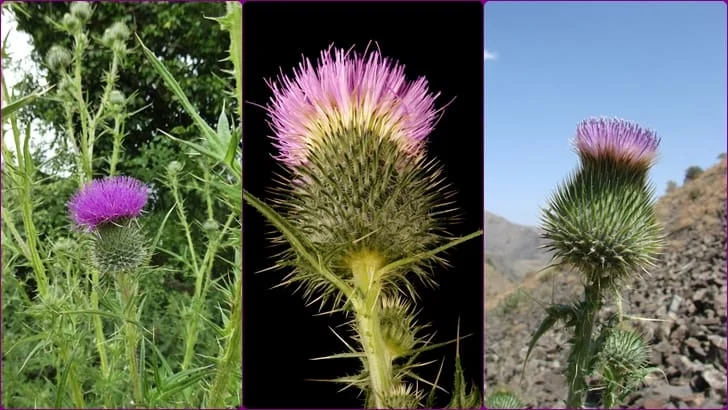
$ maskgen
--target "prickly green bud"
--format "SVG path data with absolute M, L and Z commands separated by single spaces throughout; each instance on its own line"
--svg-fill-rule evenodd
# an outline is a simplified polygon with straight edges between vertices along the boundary
M 400 298 L 386 297 L 382 297 L 380 312 L 380 323 L 386 347 L 390 356 L 394 358 L 403 357 L 411 353 L 417 341 L 416 337 L 416 333 L 419 328 L 416 326 L 414 316 L 411 311 L 410 304 Z
M 641 335 L 633 331 L 622 329 L 614 329 L 607 338 L 599 354 L 599 363 L 603 369 L 608 369 L 608 373 L 620 379 L 619 375 L 627 377 L 636 373 L 644 369 L 649 362 L 650 348 Z
M 413 389 L 411 385 L 404 383 L 399 383 L 392 386 L 392 388 L 388 394 L 384 397 L 384 401 L 386 408 L 397 409 L 411 409 L 420 408 L 423 395 L 420 391 Z
M 126 99 L 124 95 L 121 91 L 117 90 L 113 90 L 109 95 L 109 102 L 113 105 L 121 106 L 125 105 L 126 101 Z
M 68 238 L 60 238 L 60 239 L 56 241 L 53 245 L 53 251 L 57 253 L 58 252 L 63 252 L 72 250 L 75 246 L 75 241 L 72 240 Z
M 148 254 L 145 236 L 135 220 L 131 220 L 119 223 L 107 223 L 99 226 L 96 230 L 92 256 L 93 263 L 102 273 L 113 273 L 127 271 L 137 268 L 142 265 Z
M 176 177 L 179 172 L 183 169 L 183 164 L 177 161 L 172 161 L 168 164 L 167 169 L 167 173 L 168 175 L 171 179 Z
M 80 21 L 85 23 L 91 16 L 93 11 L 91 5 L 87 2 L 75 1 L 70 4 L 70 12 L 73 16 L 77 17 Z
M 647 167 L 655 153 L 649 150 L 656 144 L 654 135 L 644 133 L 638 128 L 617 128 L 618 124 L 596 129 L 610 133 L 590 135 L 588 145 L 583 139 L 576 142 L 582 156 L 582 166 L 560 186 L 542 215 L 544 238 L 548 240 L 546 248 L 554 252 L 554 257 L 562 262 L 580 269 L 590 281 L 602 284 L 608 284 L 653 265 L 662 239 L 661 232 L 654 211 L 653 188 L 647 184 L 646 175 Z M 634 138 L 629 132 L 638 133 Z
M 69 13 L 65 13 L 62 18 L 62 25 L 66 31 L 72 34 L 76 34 L 80 31 L 82 24 L 79 18 Z
M 127 41 L 130 35 L 130 31 L 126 24 L 122 22 L 115 22 L 108 28 L 105 31 L 102 38 L 102 42 L 109 47 L 113 47 L 115 43 L 119 42 L 123 43 Z
M 46 56 L 46 62 L 50 69 L 55 72 L 59 72 L 65 69 L 69 64 L 70 66 L 72 60 L 72 56 L 70 52 L 64 47 L 59 45 L 53 45 L 49 50 Z
M 207 219 L 202 225 L 203 230 L 209 234 L 216 232 L 218 229 L 218 222 L 212 219 Z
M 520 409 L 525 407 L 521 400 L 513 394 L 505 390 L 501 390 L 487 396 L 485 403 L 485 407 L 491 409 Z

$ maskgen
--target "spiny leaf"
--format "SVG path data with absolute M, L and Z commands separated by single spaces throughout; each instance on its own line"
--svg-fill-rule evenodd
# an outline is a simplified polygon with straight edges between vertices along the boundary
M 459 331 L 460 324 L 458 319 L 456 343 L 455 372 L 455 377 L 452 396 L 448 408 L 463 409 L 469 409 L 480 408 L 482 405 L 482 401 L 479 389 L 478 387 L 471 384 L 470 388 L 468 390 L 468 384 L 465 380 L 464 371 L 461 363 L 459 343 L 460 342 Z
M 1 109 L 1 114 L 4 119 L 9 119 L 11 114 L 15 113 L 18 110 L 32 103 L 37 99 L 45 94 L 54 87 L 50 87 L 43 90 L 39 91 L 33 93 L 16 100 L 8 104 Z M 2 99 L 9 99 L 9 96 L 6 96 Z
M 544 334 L 549 330 L 559 321 L 571 322 L 575 314 L 572 306 L 559 304 L 550 306 L 547 309 L 547 315 L 541 323 L 531 339 L 529 345 L 523 366 L 521 379 L 523 379 L 527 363 L 533 348 L 543 334 Z

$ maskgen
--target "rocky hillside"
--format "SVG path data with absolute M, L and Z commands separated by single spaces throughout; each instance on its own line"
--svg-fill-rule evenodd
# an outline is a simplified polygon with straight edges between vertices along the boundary
M 486 254 L 495 268 L 510 280 L 518 282 L 528 273 L 542 268 L 548 260 L 547 254 L 539 249 L 541 242 L 537 228 L 512 223 L 504 218 L 490 212 L 486 212 Z
M 654 320 L 632 321 L 633 325 L 645 333 L 653 346 L 652 363 L 664 371 L 664 375 L 656 373 L 640 391 L 632 395 L 627 404 L 631 408 L 726 408 L 726 161 L 722 160 L 699 177 L 658 200 L 657 212 L 667 234 L 667 245 L 658 265 L 649 275 L 635 280 L 624 294 L 623 307 L 625 314 Z M 567 388 L 562 373 L 569 347 L 566 333 L 553 330 L 544 335 L 533 352 L 521 382 L 521 371 L 528 341 L 544 316 L 543 308 L 529 297 L 505 297 L 500 305 L 486 311 L 486 390 L 507 386 L 532 407 L 563 407 Z M 552 272 L 547 276 L 528 277 L 519 285 L 536 300 L 544 303 L 570 301 L 580 295 L 581 289 L 578 275 L 566 272 Z

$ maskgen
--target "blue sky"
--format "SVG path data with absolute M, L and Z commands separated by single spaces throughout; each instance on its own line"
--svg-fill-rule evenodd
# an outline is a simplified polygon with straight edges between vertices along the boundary
M 660 196 L 670 179 L 682 184 L 686 168 L 696 165 L 706 168 L 717 162 L 717 156 L 726 149 L 726 6 L 721 2 L 572 2 L 488 2 L 485 6 L 485 119 L 486 123 L 485 178 L 485 208 L 518 224 L 537 225 L 540 211 L 557 185 L 579 162 L 568 141 L 573 137 L 578 122 L 589 116 L 616 116 L 637 122 L 656 131 L 661 140 L 659 161 L 650 173 Z

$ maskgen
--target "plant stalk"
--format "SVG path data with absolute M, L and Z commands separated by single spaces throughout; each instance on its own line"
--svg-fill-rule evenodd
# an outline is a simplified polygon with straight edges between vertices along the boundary
M 352 261 L 352 271 L 358 292 L 351 299 L 355 314 L 359 336 L 366 358 L 366 367 L 368 371 L 370 383 L 370 390 L 366 407 L 381 408 L 387 408 L 385 399 L 393 384 L 392 363 L 393 359 L 387 351 L 379 315 L 380 307 L 379 296 L 381 292 L 381 283 L 378 279 L 377 272 L 381 266 L 378 260 L 367 254 Z
M 569 359 L 570 366 L 567 369 L 567 377 L 569 381 L 569 390 L 566 403 L 566 407 L 575 409 L 582 408 L 584 404 L 584 400 L 588 389 L 586 378 L 589 371 L 589 365 L 592 361 L 593 345 L 592 337 L 598 313 L 601 307 L 601 297 L 598 285 L 593 283 L 585 285 L 585 291 L 584 302 L 580 316 L 576 324 L 575 329 L 574 344 Z
M 131 272 L 122 272 L 116 276 L 119 288 L 123 315 L 126 320 L 123 325 L 123 330 L 126 346 L 129 370 L 130 375 L 135 406 L 141 405 L 142 399 L 142 393 L 139 375 L 139 368 L 136 349 L 137 345 L 137 334 L 135 322 L 137 313 L 136 311 L 135 300 L 137 284 Z
M 102 320 L 100 315 L 92 315 L 95 333 L 96 343 L 96 347 L 100 358 L 101 372 L 106 383 L 108 381 L 110 375 L 105 346 L 106 342 L 103 330 Z M 98 292 L 97 290 L 100 285 L 99 273 L 97 269 L 93 268 L 92 271 L 92 285 L 90 297 L 91 309 L 95 311 L 99 310 Z M 111 407 L 110 397 L 108 389 L 105 389 L 103 394 L 104 398 L 104 403 L 106 407 Z

